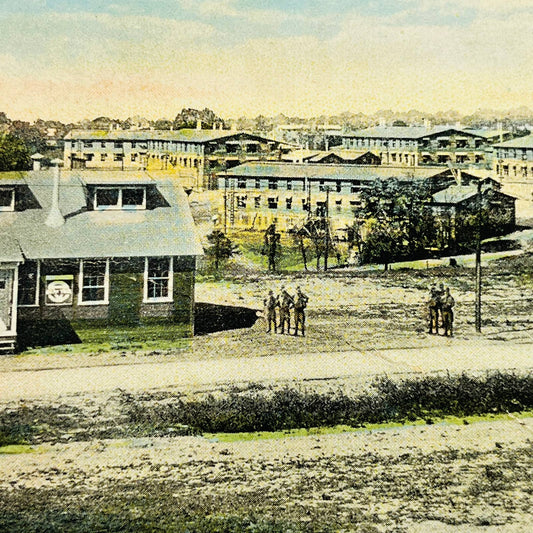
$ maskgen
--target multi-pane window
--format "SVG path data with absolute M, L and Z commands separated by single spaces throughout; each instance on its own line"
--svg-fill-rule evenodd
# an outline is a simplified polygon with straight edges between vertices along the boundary
M 238 196 L 236 197 L 237 207 L 240 208 L 246 208 L 247 206 L 247 196 Z
M 269 197 L 268 200 L 268 208 L 271 209 L 277 209 L 278 207 L 278 198 L 276 197 Z
M 14 188 L 0 188 L 0 211 L 14 211 L 15 201 L 15 192 Z
M 269 179 L 268 184 L 268 189 L 271 190 L 276 190 L 277 188 L 277 181 L 274 179 Z
M 82 260 L 80 263 L 79 303 L 108 303 L 109 279 L 109 262 L 106 260 Z
M 260 208 L 261 204 L 261 198 L 260 196 L 256 196 L 254 199 L 254 207 L 256 208 Z
M 145 269 L 145 301 L 159 301 L 163 300 L 172 301 L 172 275 L 173 263 L 172 258 L 165 257 L 163 258 L 146 258 Z
M 246 187 L 246 178 L 238 178 L 237 183 L 237 187 L 241 189 L 245 189 Z
M 96 187 L 94 195 L 94 208 L 99 210 L 110 209 L 123 209 L 127 210 L 138 209 L 146 209 L 146 189 L 143 187 Z
M 18 277 L 18 306 L 30 306 L 38 304 L 38 292 L 39 270 L 40 264 L 36 261 L 27 260 L 19 266 Z

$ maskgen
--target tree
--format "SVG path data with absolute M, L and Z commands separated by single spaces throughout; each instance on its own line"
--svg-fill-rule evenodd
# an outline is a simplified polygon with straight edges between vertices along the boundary
M 238 247 L 229 239 L 225 233 L 220 230 L 215 230 L 207 236 L 207 239 L 210 244 L 205 250 L 208 258 L 213 261 L 215 271 L 218 271 L 221 262 L 230 258 L 235 254 L 238 253 Z
M 217 116 L 212 110 L 205 108 L 203 110 L 199 110 L 191 108 L 185 108 L 174 118 L 173 126 L 175 129 L 196 128 L 198 121 L 201 121 L 202 128 L 212 129 L 213 125 L 217 126 L 221 123 L 224 128 L 225 124 L 224 120 Z
M 31 165 L 31 161 L 30 154 L 23 140 L 13 135 L 7 134 L 0 137 L 0 171 L 7 171 L 28 170 Z
M 402 249 L 401 238 L 401 232 L 386 222 L 375 221 L 371 224 L 361 249 L 360 257 L 361 263 L 376 263 L 384 265 L 384 270 L 388 270 L 389 264 L 397 259 L 401 254 Z

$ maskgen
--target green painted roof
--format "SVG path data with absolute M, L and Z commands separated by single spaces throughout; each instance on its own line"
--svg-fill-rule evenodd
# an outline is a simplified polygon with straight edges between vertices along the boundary
M 7 235 L 18 244 L 25 257 L 33 259 L 107 257 L 181 256 L 195 256 L 203 253 L 196 234 L 186 195 L 180 186 L 170 179 L 152 179 L 148 173 L 133 172 L 128 181 L 124 180 L 128 172 L 122 172 L 115 185 L 153 183 L 164 200 L 161 206 L 153 209 L 130 211 L 95 211 L 87 209 L 87 181 L 97 185 L 99 175 L 103 185 L 113 183 L 108 173 L 93 171 L 61 171 L 59 194 L 59 208 L 66 222 L 58 228 L 49 227 L 45 223 L 51 204 L 53 184 L 53 171 L 27 172 L 24 177 L 25 184 L 40 207 L 13 212 L 0 212 L 0 234 Z M 4 259 L 3 251 L 0 247 L 0 261 Z

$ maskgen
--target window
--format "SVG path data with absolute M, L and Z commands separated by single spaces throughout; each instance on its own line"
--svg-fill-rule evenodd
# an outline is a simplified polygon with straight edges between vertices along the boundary
M 144 300 L 148 302 L 153 301 L 172 301 L 173 279 L 173 262 L 172 258 L 146 258 L 145 265 Z
M 255 181 L 255 188 L 257 189 L 261 189 L 261 180 L 256 178 Z
M 278 198 L 276 197 L 269 197 L 268 200 L 268 208 L 271 209 L 277 209 L 278 205 Z
M 15 192 L 14 188 L 0 188 L 0 211 L 14 211 L 15 205 Z
M 130 156 L 131 161 L 134 162 L 135 162 L 137 158 L 137 154 L 136 153 L 132 153 Z
M 105 148 L 106 147 L 106 143 L 104 142 L 102 142 L 100 143 L 102 148 Z
M 287 180 L 287 184 L 286 189 L 288 190 L 292 190 L 292 182 L 291 180 Z
M 125 188 L 121 190 L 122 194 L 122 205 L 123 209 L 138 209 L 145 208 L 146 204 L 146 188 Z
M 292 197 L 288 197 L 287 199 L 286 197 L 286 208 L 287 210 L 291 210 L 292 208 Z
M 100 160 L 103 161 L 101 162 L 106 161 L 107 155 L 108 154 L 103 153 L 101 154 L 100 155 Z
M 79 304 L 107 304 L 109 300 L 109 260 L 80 260 L 80 267 L 79 296 L 78 300 Z
M 39 285 L 40 265 L 39 261 L 26 261 L 19 266 L 18 281 L 18 306 L 31 306 L 38 305 L 39 301 L 39 294 L 38 289 Z
M 256 208 L 260 208 L 261 204 L 261 198 L 260 196 L 256 196 L 254 199 L 254 207 Z
M 237 188 L 244 189 L 246 189 L 246 178 L 238 178 L 237 183 Z
M 94 157 L 94 154 L 92 153 L 86 153 L 85 156 L 87 161 L 92 161 Z
M 277 181 L 274 179 L 269 179 L 268 184 L 268 189 L 271 190 L 276 190 L 277 188 Z
M 240 208 L 246 208 L 247 206 L 247 196 L 237 196 L 236 199 L 237 207 Z
M 119 154 L 121 153 L 117 154 L 114 154 L 114 161 L 122 161 L 123 159 L 123 154 Z
M 113 209 L 117 210 L 121 209 L 126 210 L 146 209 L 146 189 L 143 187 L 99 187 L 95 189 L 94 200 L 94 209 L 99 210 Z

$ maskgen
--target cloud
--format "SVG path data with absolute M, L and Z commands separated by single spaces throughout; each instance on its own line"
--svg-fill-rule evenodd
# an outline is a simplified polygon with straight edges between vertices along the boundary
M 360 7 L 339 13 L 254 8 L 240 11 L 237 0 L 207 1 L 176 0 L 169 17 L 120 13 L 78 13 L 4 14 L 0 19 L 0 64 L 3 74 L 0 84 L 0 108 L 68 120 L 101 114 L 124 115 L 172 116 L 183 107 L 208 106 L 225 115 L 252 115 L 261 113 L 320 114 L 350 110 L 372 111 L 379 108 L 419 108 L 431 110 L 454 108 L 468 112 L 481 106 L 506 108 L 531 102 L 533 77 L 530 67 L 533 56 L 533 14 L 522 9 L 525 2 L 506 1 L 513 8 L 502 15 L 491 1 L 459 0 L 404 1 L 397 10 L 384 14 L 364 15 Z

